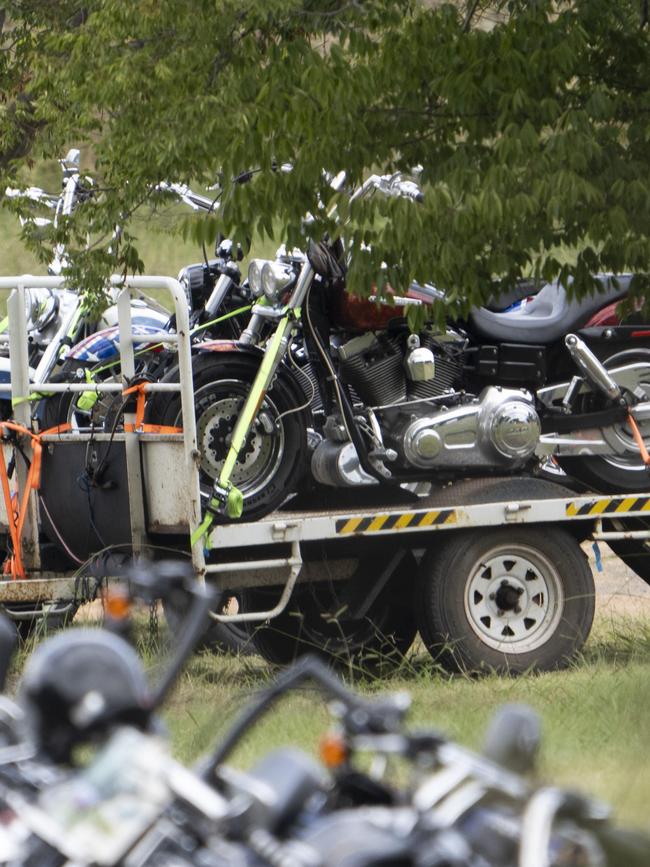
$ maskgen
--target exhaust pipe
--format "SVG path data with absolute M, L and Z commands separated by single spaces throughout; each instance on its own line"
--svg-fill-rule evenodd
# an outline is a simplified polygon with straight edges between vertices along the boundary
M 607 370 L 595 355 L 588 347 L 583 340 L 576 335 L 570 333 L 565 336 L 565 344 L 577 366 L 591 384 L 613 401 L 621 402 L 623 398 L 622 393 L 618 385 L 609 374 Z

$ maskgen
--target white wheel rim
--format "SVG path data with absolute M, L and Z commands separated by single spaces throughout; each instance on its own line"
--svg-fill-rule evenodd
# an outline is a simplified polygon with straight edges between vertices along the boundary
M 555 632 L 562 618 L 564 607 L 564 596 L 560 575 L 554 565 L 539 551 L 524 545 L 503 545 L 491 549 L 470 570 L 464 601 L 466 615 L 471 628 L 487 647 L 511 654 L 521 654 L 536 650 L 548 641 Z

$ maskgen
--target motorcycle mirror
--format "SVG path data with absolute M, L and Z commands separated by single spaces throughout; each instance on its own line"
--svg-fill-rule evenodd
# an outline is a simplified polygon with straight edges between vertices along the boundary
M 520 704 L 505 704 L 494 713 L 486 731 L 482 753 L 488 759 L 517 774 L 531 774 L 535 768 L 541 739 L 541 721 L 538 714 L 529 706 Z
M 80 150 L 75 148 L 71 148 L 68 152 L 62 161 L 62 164 L 67 168 L 78 168 L 80 164 Z
M 7 675 L 13 655 L 17 639 L 17 633 L 14 624 L 6 617 L 0 616 L 0 692 L 4 691 Z

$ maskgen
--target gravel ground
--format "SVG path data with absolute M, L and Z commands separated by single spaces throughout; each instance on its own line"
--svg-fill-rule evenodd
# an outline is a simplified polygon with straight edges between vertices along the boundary
M 630 569 L 603 543 L 599 544 L 603 571 L 598 572 L 591 543 L 584 543 L 583 549 L 587 555 L 594 575 L 597 594 L 597 612 L 628 616 L 650 616 L 650 587 Z

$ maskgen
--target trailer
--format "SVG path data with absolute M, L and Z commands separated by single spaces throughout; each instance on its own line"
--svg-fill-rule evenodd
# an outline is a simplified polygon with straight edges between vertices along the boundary
M 26 276 L 0 279 L 0 288 L 13 290 L 8 303 L 14 420 L 2 422 L 0 529 L 9 549 L 0 586 L 0 605 L 27 630 L 46 613 L 51 620 L 65 621 L 132 557 L 176 556 L 190 559 L 197 580 L 211 582 L 221 590 L 223 603 L 212 614 L 217 640 L 253 635 L 256 650 L 270 661 L 283 664 L 308 649 L 349 664 L 381 668 L 403 658 L 418 632 L 434 659 L 446 668 L 474 671 L 484 669 L 517 672 L 555 668 L 574 658 L 588 636 L 594 614 L 595 582 L 580 543 L 606 541 L 642 579 L 650 581 L 650 494 L 598 495 L 573 490 L 565 478 L 517 476 L 472 479 L 430 489 L 425 496 L 388 500 L 380 487 L 343 492 L 344 498 L 303 509 L 296 500 L 259 521 L 218 524 L 193 544 L 189 541 L 201 523 L 200 448 L 195 424 L 188 314 L 183 289 L 177 281 L 164 277 L 112 278 L 123 287 L 118 301 L 122 373 L 109 383 L 38 383 L 30 382 L 23 298 L 25 287 L 57 288 L 63 279 Z M 136 336 L 131 326 L 130 297 L 155 289 L 169 291 L 176 313 L 177 331 L 155 334 L 155 341 L 175 346 L 179 361 L 179 383 L 135 383 Z M 39 431 L 36 407 L 44 394 L 91 390 L 133 397 L 136 405 L 125 408 L 123 431 L 81 433 L 67 430 Z M 155 430 L 143 421 L 147 395 L 160 389 L 181 391 L 182 430 Z M 167 610 L 168 619 L 175 625 L 183 612 Z

